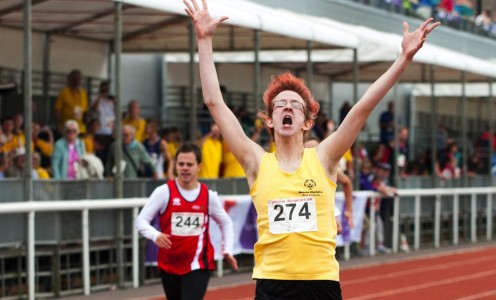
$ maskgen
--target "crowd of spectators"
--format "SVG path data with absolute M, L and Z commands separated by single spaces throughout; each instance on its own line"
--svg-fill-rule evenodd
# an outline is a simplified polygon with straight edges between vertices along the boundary
M 55 104 L 56 127 L 52 128 L 34 121 L 32 125 L 33 179 L 64 179 L 113 178 L 116 169 L 114 134 L 115 110 L 113 96 L 109 94 L 109 81 L 102 82 L 98 93 L 90 98 L 81 86 L 81 71 L 75 70 L 69 74 L 67 87 L 61 90 Z M 359 141 L 344 155 L 340 166 L 350 178 L 354 179 L 354 159 L 360 164 L 366 163 L 372 166 L 388 164 L 392 180 L 395 175 L 395 163 L 401 177 L 436 174 L 442 181 L 458 178 L 465 173 L 469 176 L 489 174 L 489 131 L 484 132 L 473 146 L 464 170 L 461 152 L 457 143 L 449 134 L 449 130 L 441 123 L 437 130 L 437 154 L 433 165 L 430 148 L 418 153 L 409 153 L 409 128 L 402 126 L 394 115 L 394 105 L 391 101 L 380 115 L 377 126 L 380 130 L 379 142 L 365 146 Z M 173 158 L 183 139 L 181 131 L 177 128 L 161 128 L 158 122 L 151 118 L 146 119 L 141 115 L 139 100 L 131 100 L 128 105 L 122 121 L 122 154 L 121 169 L 124 178 L 148 177 L 157 179 L 174 177 Z M 200 175 L 204 179 L 244 177 L 243 171 L 224 142 L 216 124 L 212 123 L 208 115 L 203 116 L 201 108 L 199 114 L 198 142 L 205 158 Z M 6 116 L 1 119 L 0 142 L 0 178 L 23 176 L 26 152 L 23 115 L 19 113 L 12 116 Z M 247 135 L 269 151 L 274 151 L 275 147 L 263 123 L 244 106 L 233 109 Z M 332 133 L 339 124 L 321 112 L 316 118 L 311 137 L 321 140 Z M 339 111 L 340 122 L 344 119 L 352 106 L 348 101 L 344 101 Z M 394 155 L 397 132 L 398 154 Z M 224 96 L 229 97 L 224 87 Z M 492 148 L 496 149 L 496 139 Z
M 496 37 L 496 16 L 493 16 L 490 8 L 482 8 L 481 11 L 477 11 L 473 0 L 384 0 L 379 4 L 383 8 L 397 12 L 402 12 L 407 15 L 414 16 L 424 19 L 432 17 L 451 27 L 475 32 L 482 35 Z

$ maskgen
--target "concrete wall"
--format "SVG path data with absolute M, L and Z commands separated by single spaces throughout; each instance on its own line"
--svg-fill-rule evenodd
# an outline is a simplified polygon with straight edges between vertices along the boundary
M 66 73 L 75 68 L 80 69 L 85 76 L 105 78 L 108 76 L 108 44 L 102 43 L 59 36 L 51 36 L 50 41 L 50 52 L 49 63 L 51 72 Z M 0 35 L 2 38 L 0 45 L 0 66 L 10 68 L 19 69 L 23 69 L 23 32 L 19 30 L 11 29 L 0 27 Z M 32 50 L 33 70 L 42 70 L 43 60 L 43 52 L 45 41 L 45 35 L 33 31 L 32 38 Z

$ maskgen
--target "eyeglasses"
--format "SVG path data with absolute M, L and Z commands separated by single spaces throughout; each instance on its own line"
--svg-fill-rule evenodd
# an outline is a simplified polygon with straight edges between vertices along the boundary
M 287 105 L 288 101 L 293 109 L 299 109 L 303 110 L 304 106 L 304 104 L 295 100 L 277 100 L 273 102 L 273 109 L 285 107 Z
M 78 132 L 74 129 L 68 129 L 64 132 L 69 133 L 75 133 Z

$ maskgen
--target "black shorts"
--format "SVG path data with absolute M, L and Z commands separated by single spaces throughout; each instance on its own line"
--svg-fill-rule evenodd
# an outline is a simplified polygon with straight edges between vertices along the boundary
M 160 269 L 160 273 L 163 287 L 168 300 L 202 300 L 206 292 L 212 271 L 208 270 L 196 270 L 184 275 L 176 275 L 168 273 Z
M 323 280 L 283 280 L 261 279 L 257 279 L 256 288 L 255 300 L 299 300 L 303 299 L 308 300 L 319 300 L 323 299 L 328 300 L 342 300 L 340 285 L 339 281 Z

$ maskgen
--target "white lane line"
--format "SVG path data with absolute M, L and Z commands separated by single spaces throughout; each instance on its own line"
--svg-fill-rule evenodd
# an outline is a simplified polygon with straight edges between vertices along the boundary
M 439 265 L 430 266 L 404 270 L 390 273 L 379 276 L 375 275 L 367 277 L 351 280 L 341 281 L 341 286 L 348 286 L 348 285 L 365 283 L 371 281 L 384 280 L 382 279 L 394 278 L 405 275 L 411 275 L 431 271 L 445 269 L 458 266 L 462 267 L 461 266 L 459 261 L 455 262 L 452 262 Z M 469 260 L 464 261 L 463 266 L 465 266 L 469 264 L 473 264 L 482 262 L 487 261 L 492 261 L 495 259 L 492 257 L 480 257 L 482 258 L 477 258 Z
M 427 283 L 415 285 L 402 288 L 385 291 L 352 298 L 348 298 L 348 300 L 362 300 L 378 298 L 395 295 L 427 288 L 460 282 L 490 276 L 496 274 L 496 269 L 491 271 L 487 271 L 473 274 L 464 276 L 441 280 Z
M 388 265 L 405 262 L 441 257 L 467 253 L 481 251 L 496 249 L 495 245 L 483 246 L 478 246 L 473 248 L 465 249 L 460 249 L 448 250 L 441 253 L 426 254 L 418 255 L 407 257 L 397 258 L 386 261 L 363 263 L 359 265 L 342 267 L 341 270 L 351 270 L 367 268 L 380 265 Z
M 485 298 L 487 297 L 496 295 L 496 290 L 491 290 L 493 291 L 488 291 L 481 293 L 465 297 L 455 299 L 458 300 L 472 300 L 476 299 Z M 492 299 L 494 299 L 493 297 Z

